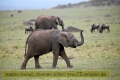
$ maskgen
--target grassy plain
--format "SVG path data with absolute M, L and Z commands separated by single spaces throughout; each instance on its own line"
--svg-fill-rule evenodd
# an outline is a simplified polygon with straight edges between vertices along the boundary
M 113 6 L 109 7 L 99 7 L 79 8 L 58 9 L 38 10 L 23 10 L 22 13 L 17 14 L 17 10 L 11 11 L 0 11 L 0 79 L 5 80 L 10 80 L 10 79 L 2 77 L 2 72 L 5 70 L 19 70 L 24 58 L 24 52 L 25 42 L 28 35 L 29 34 L 25 34 L 24 30 L 26 26 L 22 24 L 24 21 L 28 21 L 31 19 L 35 19 L 40 15 L 51 15 L 58 16 L 62 18 L 65 24 L 65 27 L 69 26 L 73 26 L 80 29 L 84 30 L 83 36 L 84 34 L 85 41 L 84 45 L 80 46 L 75 49 L 71 48 L 65 48 L 66 53 L 71 59 L 70 60 L 73 66 L 75 66 L 70 70 L 82 70 L 80 71 L 87 70 L 105 70 L 109 71 L 110 75 L 108 78 L 86 78 L 74 79 L 77 80 L 119 80 L 120 78 L 120 14 L 119 16 L 120 11 L 119 6 Z M 96 32 L 94 33 L 90 33 L 90 28 L 93 23 L 99 23 L 101 24 L 106 23 L 110 25 L 110 33 L 105 33 L 101 34 Z M 51 65 L 52 67 L 52 60 L 53 56 L 52 53 L 50 53 L 44 55 L 40 57 L 40 63 L 43 68 L 42 70 L 52 70 Z M 56 71 L 57 70 L 68 70 L 65 62 L 63 59 L 59 58 Z M 27 70 L 33 71 L 34 70 L 34 60 L 32 57 L 28 62 L 27 66 Z M 78 38 L 76 39 L 80 39 L 79 33 L 77 32 L 72 33 Z M 31 78 L 11 78 L 12 80 L 21 79 L 19 80 L 26 79 L 33 79 Z M 15 15 L 11 18 L 10 16 L 11 14 Z M 32 80 L 37 80 L 40 78 L 36 78 Z M 60 80 L 58 79 L 49 79 L 52 80 Z M 60 30 L 62 28 L 58 26 Z M 64 79 L 59 79 L 62 80 Z

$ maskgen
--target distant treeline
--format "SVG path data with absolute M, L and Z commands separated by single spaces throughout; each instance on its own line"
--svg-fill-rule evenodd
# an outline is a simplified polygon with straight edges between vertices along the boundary
M 120 4 L 120 0 L 89 0 L 91 1 L 77 3 L 73 4 L 70 3 L 66 5 L 60 5 L 60 4 L 57 6 L 52 8 L 62 8 L 60 9 L 65 8 L 78 7 L 83 7 L 81 6 L 85 7 L 96 6 L 96 7 L 103 6 L 110 6 L 114 5 L 119 6 Z

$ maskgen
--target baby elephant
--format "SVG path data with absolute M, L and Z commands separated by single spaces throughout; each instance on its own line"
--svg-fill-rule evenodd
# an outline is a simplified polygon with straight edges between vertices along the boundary
M 32 26 L 25 28 L 25 34 L 29 32 L 33 32 L 33 30 Z
M 102 24 L 99 30 L 100 33 L 103 33 L 103 29 L 105 31 L 106 28 L 108 33 L 109 31 L 110 33 L 109 25 L 105 24 Z
M 27 63 L 30 58 L 34 57 L 35 63 L 35 68 L 40 69 L 38 68 L 42 68 L 39 63 L 39 56 L 43 55 L 44 54 L 48 53 L 52 51 L 53 53 L 53 61 L 52 68 L 56 68 L 57 63 L 58 59 L 58 56 L 60 56 L 64 59 L 66 63 L 68 68 L 72 68 L 73 66 L 71 64 L 69 59 L 66 54 L 64 47 L 69 47 L 76 48 L 77 46 L 81 46 L 84 42 L 84 38 L 82 33 L 83 31 L 82 29 L 80 32 L 81 40 L 80 42 L 76 39 L 74 35 L 68 32 L 64 32 L 56 29 L 46 30 L 41 29 L 37 29 L 33 31 L 28 37 L 26 41 L 25 50 L 25 58 L 21 66 L 21 69 L 26 69 L 26 67 Z M 26 51 L 27 43 L 28 44 L 27 53 Z
M 95 33 L 95 29 L 97 29 L 97 33 L 98 32 L 100 24 L 93 24 L 90 30 L 92 34 L 93 30 Z

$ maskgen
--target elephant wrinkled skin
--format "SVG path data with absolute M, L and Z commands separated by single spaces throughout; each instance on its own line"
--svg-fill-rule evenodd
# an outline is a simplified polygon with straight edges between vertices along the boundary
M 22 64 L 21 69 L 26 69 L 26 65 L 28 61 L 31 57 L 34 57 L 35 61 L 35 68 L 40 69 L 38 68 L 42 68 L 39 63 L 39 56 L 47 53 L 52 51 L 53 53 L 53 61 L 52 68 L 56 68 L 58 57 L 59 56 L 60 56 L 64 59 L 66 63 L 68 68 L 72 68 L 73 67 L 70 62 L 70 61 L 67 56 L 65 52 L 64 47 L 69 47 L 76 48 L 77 46 L 81 46 L 84 42 L 84 38 L 82 33 L 83 31 L 82 29 L 80 32 L 81 40 L 80 42 L 76 39 L 74 35 L 68 32 L 64 32 L 56 29 L 48 30 L 36 29 L 38 30 L 33 31 L 28 37 L 26 41 L 25 52 L 25 58 Z M 27 43 L 28 44 L 27 53 L 26 51 Z
M 64 31 L 64 24 L 63 20 L 59 17 L 53 16 L 44 16 L 42 15 L 38 17 L 35 22 L 35 29 L 50 29 L 55 28 L 53 29 L 58 29 L 57 26 L 58 25 L 60 25 L 62 27 L 62 31 Z

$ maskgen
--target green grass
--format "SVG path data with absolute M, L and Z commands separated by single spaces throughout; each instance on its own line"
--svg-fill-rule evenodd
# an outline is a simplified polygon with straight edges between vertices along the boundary
M 23 25 L 23 21 L 27 21 L 31 19 L 35 19 L 40 15 L 51 15 L 60 16 L 63 20 L 65 24 L 65 27 L 69 26 L 73 26 L 77 28 L 82 29 L 84 30 L 83 34 L 85 39 L 85 43 L 81 46 L 76 48 L 77 49 L 69 48 L 65 48 L 66 53 L 71 59 L 70 58 L 71 63 L 74 67 L 70 70 L 106 70 L 110 72 L 110 74 L 109 78 L 85 78 L 75 79 L 78 80 L 84 80 L 82 79 L 89 80 L 119 80 L 120 78 L 120 28 L 120 14 L 119 16 L 120 11 L 119 7 L 113 6 L 110 7 L 99 7 L 79 8 L 58 9 L 38 10 L 23 10 L 22 13 L 18 14 L 17 11 L 0 11 L 0 75 L 0 79 L 5 80 L 10 80 L 10 79 L 2 77 L 2 72 L 5 70 L 20 70 L 20 67 L 24 59 L 24 52 L 25 42 L 28 35 L 27 33 L 25 36 L 24 30 L 26 26 Z M 109 23 L 111 32 L 109 33 L 105 33 L 101 34 L 96 32 L 94 33 L 90 33 L 90 28 L 93 23 L 101 23 L 99 24 L 105 23 Z M 52 53 L 50 53 L 44 55 L 40 57 L 40 63 L 43 68 L 42 70 L 54 70 L 50 67 L 52 67 L 52 63 L 53 57 Z M 59 58 L 56 71 L 57 70 L 68 70 L 65 62 L 63 59 Z M 28 70 L 32 71 L 37 69 L 34 69 L 34 60 L 32 57 L 28 62 L 27 66 L 27 70 Z M 72 33 L 78 38 L 76 39 L 80 39 L 79 35 L 80 34 L 76 32 Z M 111 17 L 105 17 L 105 15 L 111 15 Z M 13 80 L 19 79 L 17 78 L 10 78 Z M 11 14 L 15 15 L 11 18 L 10 16 Z M 89 22 L 84 22 L 87 20 L 92 20 Z M 59 27 L 58 25 L 59 29 L 61 29 L 60 25 Z M 32 79 L 30 78 L 24 78 L 27 79 Z M 52 80 L 57 80 L 55 79 L 49 79 Z M 38 79 L 40 78 L 36 78 L 36 80 Z M 21 77 L 20 80 L 22 79 Z

